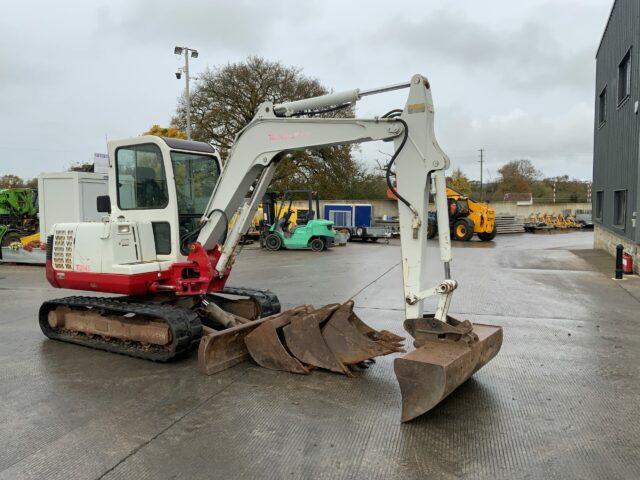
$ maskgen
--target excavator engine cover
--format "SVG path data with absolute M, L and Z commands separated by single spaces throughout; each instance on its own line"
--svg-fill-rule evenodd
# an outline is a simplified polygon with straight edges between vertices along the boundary
M 440 322 L 431 315 L 421 319 L 406 320 L 404 325 L 406 330 L 414 337 L 415 350 L 404 356 L 394 359 L 394 370 L 399 383 L 402 397 L 402 408 L 401 421 L 406 422 L 428 412 L 493 358 L 501 348 L 503 335 L 501 326 L 474 324 L 468 321 L 459 321 L 451 317 L 447 317 L 447 322 Z

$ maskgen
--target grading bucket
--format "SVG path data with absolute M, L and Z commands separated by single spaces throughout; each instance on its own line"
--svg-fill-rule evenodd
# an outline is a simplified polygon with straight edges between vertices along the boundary
M 498 326 L 458 321 L 450 317 L 446 323 L 429 318 L 405 321 L 405 328 L 414 336 L 416 349 L 404 356 L 394 359 L 394 370 L 400 387 L 402 399 L 402 409 L 401 420 L 405 422 L 413 419 L 431 410 L 496 355 L 501 348 L 503 335 L 502 328 Z

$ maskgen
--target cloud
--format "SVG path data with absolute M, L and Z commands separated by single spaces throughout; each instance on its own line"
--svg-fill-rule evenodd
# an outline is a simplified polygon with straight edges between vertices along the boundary
M 154 0 L 142 0 L 134 3 L 132 9 L 123 11 L 121 20 L 115 23 L 115 33 L 142 44 L 163 41 L 188 42 L 203 43 L 225 51 L 260 52 L 264 44 L 280 31 L 284 47 L 291 39 L 286 35 L 287 24 L 307 23 L 310 19 L 310 5 L 306 2 L 287 2 L 280 0 L 271 0 L 267 2 L 258 2 L 247 0 L 194 0 L 187 2 L 158 2 Z
M 541 91 L 559 88 L 588 88 L 593 76 L 593 42 L 572 43 L 561 37 L 561 31 L 548 25 L 547 18 L 554 15 L 555 5 L 548 5 L 542 19 L 537 11 L 532 12 L 522 21 L 505 22 L 499 25 L 491 24 L 480 18 L 472 18 L 458 10 L 442 8 L 420 17 L 406 18 L 398 16 L 388 21 L 385 30 L 394 31 L 392 48 L 397 51 L 405 51 L 410 56 L 446 61 L 467 74 L 490 74 L 494 82 L 500 83 L 507 89 L 526 91 L 532 88 Z M 370 39 L 378 45 L 389 45 L 387 38 L 373 33 Z
M 523 158 L 530 159 L 547 176 L 566 174 L 580 178 L 589 178 L 591 174 L 591 160 L 593 148 L 593 109 L 590 104 L 578 103 L 567 110 L 546 114 L 516 108 L 504 113 L 492 114 L 479 118 L 472 118 L 463 111 L 457 108 L 439 112 L 439 118 L 444 119 L 440 129 L 440 143 L 450 148 L 449 153 L 453 163 L 461 167 L 475 178 L 479 175 L 477 148 L 485 148 L 486 164 L 489 170 L 496 172 L 501 165 L 511 160 Z
M 600 0 L 551 1 L 537 0 L 478 2 L 474 0 L 408 0 L 391 5 L 385 0 L 346 2 L 339 0 L 317 2 L 226 0 L 183 0 L 175 3 L 146 0 L 32 0 L 4 4 L 0 27 L 0 174 L 13 172 L 25 176 L 63 169 L 73 162 L 88 160 L 94 152 L 104 152 L 104 138 L 121 138 L 139 134 L 153 123 L 168 123 L 183 87 L 172 74 L 182 62 L 171 53 L 175 44 L 185 44 L 200 50 L 200 57 L 192 63 L 193 76 L 203 69 L 258 54 L 297 67 L 333 89 L 366 88 L 402 81 L 417 72 L 429 75 L 437 111 L 436 130 L 439 140 L 456 165 L 476 172 L 477 148 L 486 147 L 489 164 L 530 156 L 548 174 L 565 173 L 588 177 L 591 167 L 594 54 L 611 5 Z M 406 91 L 364 99 L 357 113 L 371 117 L 402 105 Z M 380 145 L 363 148 L 362 158 L 373 163 Z

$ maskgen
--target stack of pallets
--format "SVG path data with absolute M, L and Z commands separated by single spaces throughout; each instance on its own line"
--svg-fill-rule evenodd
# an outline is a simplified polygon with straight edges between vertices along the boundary
M 511 215 L 495 215 L 495 223 L 498 234 L 509 233 L 521 233 L 525 231 L 524 226 L 524 219 L 525 218 Z

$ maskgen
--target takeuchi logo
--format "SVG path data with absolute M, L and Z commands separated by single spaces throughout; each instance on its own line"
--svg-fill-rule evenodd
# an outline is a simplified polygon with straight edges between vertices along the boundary
M 307 132 L 292 132 L 290 133 L 268 133 L 268 137 L 270 141 L 274 141 L 293 140 L 309 137 L 311 133 Z

